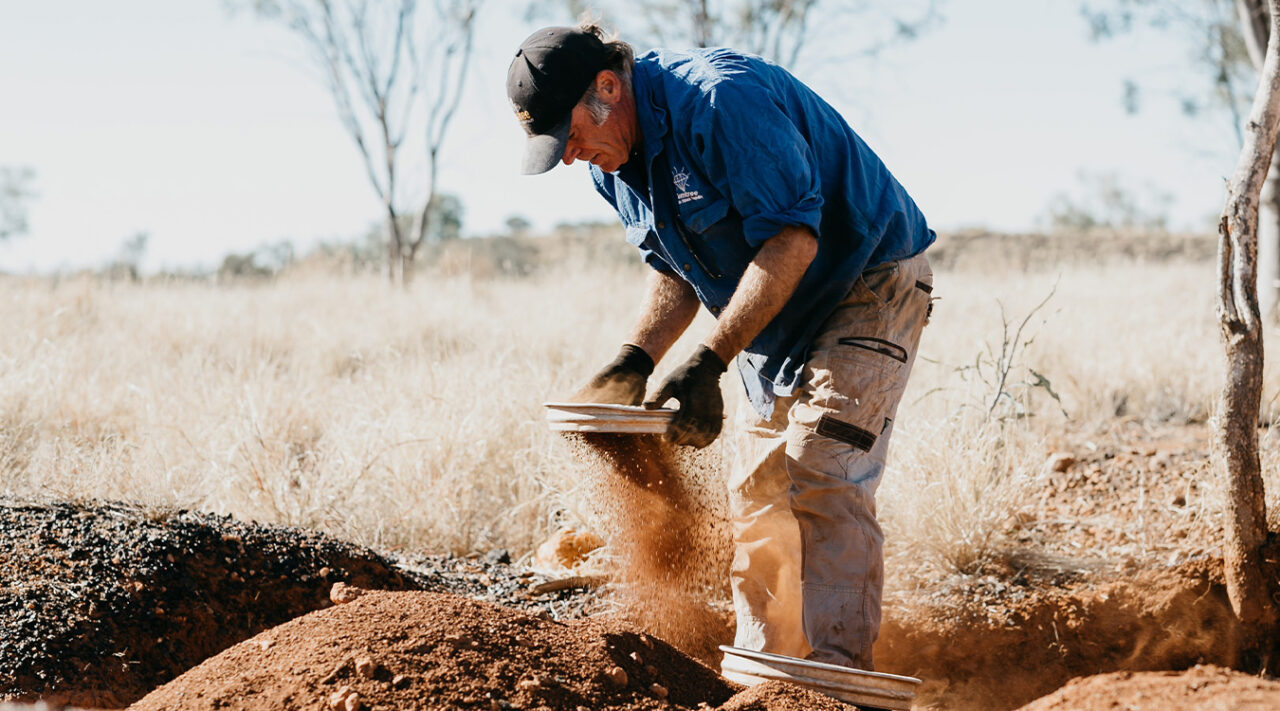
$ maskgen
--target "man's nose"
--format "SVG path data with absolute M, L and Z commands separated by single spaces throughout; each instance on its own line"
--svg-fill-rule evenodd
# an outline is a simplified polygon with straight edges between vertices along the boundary
M 571 165 L 576 159 L 579 152 L 578 148 L 571 143 L 566 145 L 562 160 L 565 165 Z

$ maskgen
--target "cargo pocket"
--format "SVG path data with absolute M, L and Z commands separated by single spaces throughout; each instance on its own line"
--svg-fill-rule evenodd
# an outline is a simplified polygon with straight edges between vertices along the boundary
M 804 395 L 794 405 L 790 414 L 792 427 L 787 452 L 807 467 L 841 478 L 848 478 L 853 470 L 852 460 L 872 451 L 890 422 L 890 416 L 901 393 L 900 381 L 906 360 L 906 350 L 889 342 L 873 338 L 846 337 L 837 345 L 813 354 L 805 369 L 807 384 Z M 844 344 L 844 340 L 855 340 L 857 345 Z
M 882 308 L 887 305 L 892 298 L 891 287 L 897 275 L 900 264 L 896 261 L 877 266 L 863 272 L 856 281 L 852 292 L 853 300 L 846 300 L 845 305 L 857 304 L 865 307 Z
M 838 345 L 860 348 L 871 351 L 905 364 L 908 360 L 908 354 L 905 348 L 882 338 L 872 337 L 844 337 L 837 340 Z

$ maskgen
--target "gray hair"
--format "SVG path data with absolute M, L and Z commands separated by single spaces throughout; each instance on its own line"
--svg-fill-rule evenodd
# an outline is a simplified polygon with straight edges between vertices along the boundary
M 630 90 L 632 85 L 632 72 L 634 65 L 634 51 L 630 44 L 618 39 L 616 33 L 606 32 L 596 19 L 585 13 L 579 24 L 579 29 L 597 36 L 603 43 L 607 54 L 605 68 L 617 74 L 625 90 Z M 608 118 L 613 107 L 598 97 L 593 82 L 586 90 L 580 102 L 589 112 L 596 125 L 602 125 Z

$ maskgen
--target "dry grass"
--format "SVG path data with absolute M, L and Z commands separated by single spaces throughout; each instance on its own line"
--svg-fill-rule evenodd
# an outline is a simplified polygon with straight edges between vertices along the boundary
M 644 275 L 640 269 L 579 264 L 518 279 L 457 275 L 422 279 L 407 293 L 391 289 L 377 277 L 295 276 L 265 285 L 144 284 L 0 278 L 0 333 L 0 491 L 9 494 L 124 498 L 318 528 L 367 544 L 456 552 L 502 547 L 525 553 L 560 522 L 579 523 L 590 516 L 578 465 L 541 422 L 541 402 L 567 392 L 613 354 L 634 315 Z M 906 399 L 881 500 L 894 556 L 926 557 L 944 568 L 966 570 L 998 547 L 1000 527 L 1034 484 L 1045 455 L 1041 433 L 1066 426 L 1085 427 L 1120 416 L 1164 421 L 1205 419 L 1221 376 L 1210 264 L 1074 266 L 1061 273 L 939 272 L 935 294 L 940 298 Z M 1027 322 L 997 408 L 991 356 L 1010 344 L 1004 322 L 1016 325 L 1056 287 L 1052 299 Z M 1044 386 L 1029 387 L 1036 372 L 1061 396 L 1061 408 Z M 699 338 L 709 326 L 704 315 L 689 334 Z

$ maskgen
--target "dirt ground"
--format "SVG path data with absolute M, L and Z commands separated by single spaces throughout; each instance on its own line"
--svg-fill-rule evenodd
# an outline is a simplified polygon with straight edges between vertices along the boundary
M 408 556 L 400 560 L 317 533 L 288 527 L 243 523 L 229 518 L 193 512 L 155 510 L 129 504 L 14 501 L 0 498 L 0 701 L 45 699 L 85 707 L 120 708 L 230 645 L 310 611 L 330 606 L 329 591 L 335 581 L 390 590 L 426 589 L 500 600 L 511 607 L 557 611 L 576 610 L 573 589 L 536 595 L 529 587 L 546 579 L 511 567 L 505 553 L 470 561 L 441 556 Z
M 1198 666 L 1182 672 L 1119 672 L 1074 680 L 1061 689 L 1024 707 L 1021 711 L 1111 711 L 1115 709 L 1192 709 L 1199 711 L 1271 711 L 1280 707 L 1280 682 L 1261 678 L 1210 665 Z
M 1132 422 L 1045 443 L 1046 466 L 1034 500 L 1011 516 L 1008 554 L 972 576 L 950 576 L 920 589 L 895 591 L 886 601 L 886 618 L 876 650 L 879 668 L 927 680 L 916 700 L 920 708 L 1011 709 L 1048 694 L 1074 678 L 1115 671 L 1181 670 L 1203 663 L 1261 670 L 1267 650 L 1252 648 L 1233 617 L 1225 593 L 1217 544 L 1223 535 L 1221 518 L 1206 482 L 1210 480 L 1209 431 L 1204 425 L 1153 428 Z
M 0 700 L 56 697 L 117 708 L 204 658 L 205 662 L 151 693 L 137 708 L 340 708 L 759 709 L 842 708 L 836 703 L 775 683 L 743 691 L 651 633 L 671 627 L 670 620 L 598 616 L 602 592 L 570 587 L 547 593 L 542 578 L 507 564 L 501 552 L 476 558 L 390 557 L 284 527 L 256 527 L 198 514 L 147 514 L 121 505 L 0 505 L 0 533 L 9 556 L 0 555 Z M 1223 528 L 1209 481 L 1209 430 L 1203 425 L 1154 428 L 1123 421 L 1106 430 L 1064 435 L 1045 444 L 1046 467 L 1031 499 L 1009 519 L 1007 551 L 973 574 L 941 576 L 887 596 L 884 627 L 876 651 L 879 670 L 923 678 L 917 709 L 1062 709 L 1279 708 L 1278 683 L 1265 675 L 1277 650 L 1251 642 L 1229 611 L 1217 556 Z M 335 608 L 325 599 L 335 579 L 370 587 L 448 591 L 368 593 Z M 75 670 L 65 659 L 94 671 L 99 695 L 67 696 Z M 678 648 L 697 654 L 727 641 L 728 629 L 709 625 L 706 640 L 680 640 Z M 265 609 L 256 601 L 265 590 L 278 601 Z M 204 656 L 165 653 L 209 648 Z M 149 635 L 168 642 L 135 646 Z M 175 615 L 189 597 L 192 610 Z M 307 600 L 290 607 L 280 599 Z
M 838 710 L 845 706 L 810 692 L 777 686 L 738 697 L 739 688 L 659 639 L 606 619 L 593 618 L 565 623 L 453 595 L 413 592 L 368 592 L 345 604 L 307 615 L 263 633 L 212 658 L 133 705 L 134 710 L 249 708 L 271 711 L 332 706 L 336 697 L 345 709 L 517 709 L 719 709 Z M 355 694 L 358 705 L 346 700 Z

